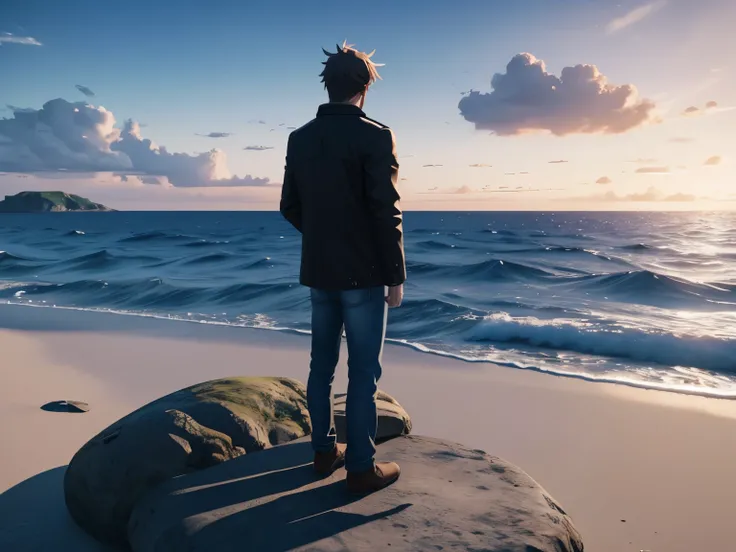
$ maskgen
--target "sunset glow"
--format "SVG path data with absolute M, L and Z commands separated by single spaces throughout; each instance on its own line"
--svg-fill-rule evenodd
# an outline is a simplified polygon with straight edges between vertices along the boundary
M 408 6 L 395 10 L 392 19 L 384 20 L 379 2 L 356 18 L 350 7 L 316 23 L 311 9 L 297 5 L 288 11 L 260 10 L 251 14 L 235 4 L 228 10 L 191 9 L 179 15 L 150 6 L 139 19 L 136 9 L 107 10 L 104 17 L 113 28 L 101 24 L 99 11 L 80 6 L 79 18 L 56 6 L 40 13 L 28 6 L 2 10 L 0 73 L 6 76 L 0 100 L 6 106 L 0 126 L 0 193 L 59 188 L 91 195 L 126 209 L 276 209 L 288 133 L 309 120 L 327 97 L 318 80 L 322 49 L 346 38 L 367 51 L 375 50 L 382 77 L 368 93 L 365 109 L 369 116 L 389 123 L 397 135 L 403 201 L 407 210 L 682 210 L 735 208 L 733 144 L 736 140 L 736 76 L 722 45 L 729 43 L 736 5 L 725 1 L 656 0 L 649 2 L 467 2 L 461 7 L 431 1 L 419 12 Z M 146 38 L 119 49 L 106 34 L 134 23 Z M 287 39 L 274 41 L 270 29 L 277 23 L 293 30 Z M 186 34 L 195 21 L 198 32 Z

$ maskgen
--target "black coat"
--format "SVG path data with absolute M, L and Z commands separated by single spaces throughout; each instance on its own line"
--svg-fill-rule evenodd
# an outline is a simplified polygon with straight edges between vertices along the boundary
M 398 173 L 394 135 L 390 128 L 368 118 L 359 107 L 348 104 L 329 103 L 319 106 L 317 117 L 289 135 L 285 171 L 280 204 L 280 212 L 302 235 L 300 283 L 306 286 L 330 290 L 343 290 L 381 285 L 393 286 L 403 283 L 406 277 L 400 197 L 397 187 Z

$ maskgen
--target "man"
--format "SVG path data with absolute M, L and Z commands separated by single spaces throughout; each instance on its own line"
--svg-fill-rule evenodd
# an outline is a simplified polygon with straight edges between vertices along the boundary
M 312 344 L 307 396 L 313 430 L 314 468 L 319 474 L 328 475 L 345 464 L 348 491 L 359 494 L 373 492 L 389 485 L 399 478 L 400 466 L 391 462 L 375 462 L 377 419 L 375 397 L 382 370 L 381 359 L 386 327 L 387 308 L 401 305 L 406 274 L 403 245 L 402 214 L 397 187 L 398 167 L 393 132 L 386 126 L 368 118 L 362 110 L 368 88 L 379 76 L 370 56 L 343 43 L 334 54 L 324 51 L 328 58 L 321 76 L 329 96 L 329 102 L 319 106 L 316 118 L 289 134 L 285 172 L 280 205 L 281 214 L 302 234 L 300 283 L 310 288 L 312 311 Z M 337 443 L 334 424 L 332 385 L 344 326 L 347 339 L 349 379 L 346 408 L 347 446 Z

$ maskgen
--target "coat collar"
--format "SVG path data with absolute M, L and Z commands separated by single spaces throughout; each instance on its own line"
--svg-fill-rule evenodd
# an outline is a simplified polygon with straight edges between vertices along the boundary
M 366 116 L 362 109 L 352 104 L 338 103 L 326 103 L 319 106 L 317 116 L 318 117 L 329 115 L 351 115 L 364 117 Z

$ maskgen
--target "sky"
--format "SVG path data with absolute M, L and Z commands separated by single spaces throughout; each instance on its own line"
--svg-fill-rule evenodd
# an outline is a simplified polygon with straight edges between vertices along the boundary
M 397 139 L 402 207 L 407 210 L 641 210 L 736 209 L 736 46 L 733 39 L 736 3 L 731 0 L 514 0 L 424 0 L 324 3 L 291 0 L 154 3 L 134 0 L 109 4 L 83 0 L 56 2 L 28 0 L 0 3 L 0 196 L 26 190 L 64 190 L 121 210 L 277 210 L 288 134 L 314 117 L 319 104 L 329 101 L 319 76 L 324 48 L 331 51 L 344 42 L 374 54 L 382 78 L 369 89 L 364 108 L 368 116 L 391 126 Z

